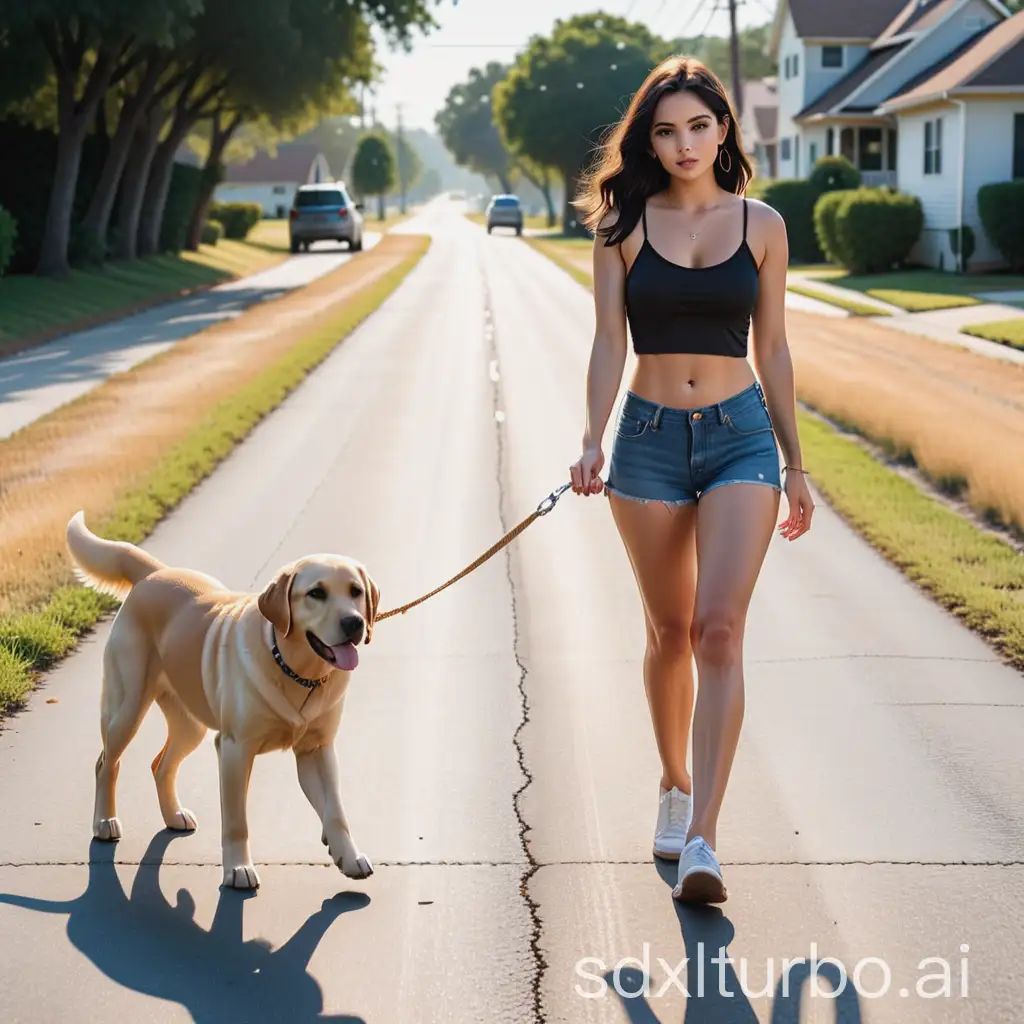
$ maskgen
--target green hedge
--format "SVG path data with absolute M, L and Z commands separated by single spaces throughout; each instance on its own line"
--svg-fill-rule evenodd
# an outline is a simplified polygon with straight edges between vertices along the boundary
M 825 193 L 837 190 L 854 189 L 860 186 L 862 181 L 860 171 L 846 158 L 842 156 L 825 156 L 818 159 L 808 180 L 812 187 L 819 196 Z
M 0 205 L 0 277 L 2 277 L 12 257 L 17 237 L 17 225 L 13 216 Z
M 814 232 L 813 213 L 817 194 L 808 181 L 793 179 L 779 179 L 766 186 L 762 195 L 762 201 L 776 210 L 782 217 L 786 225 L 791 261 L 810 263 L 821 262 L 823 257 Z
M 159 244 L 161 251 L 179 253 L 184 249 L 187 239 L 188 228 L 201 191 L 203 179 L 203 169 L 199 167 L 176 162 L 173 166 L 172 175 L 162 222 Z
M 920 236 L 924 220 L 922 207 L 918 197 L 884 188 L 862 188 L 820 197 L 815 208 L 815 223 L 830 258 L 855 274 L 883 272 L 904 261 Z
M 814 224 L 816 237 L 820 248 L 829 262 L 838 265 L 845 265 L 848 257 L 844 256 L 838 230 L 837 219 L 840 206 L 846 195 L 845 189 L 822 194 L 816 201 L 814 209 Z
M 986 184 L 978 190 L 977 198 L 980 217 L 986 233 L 1009 265 L 1016 272 L 1024 272 L 1024 178 L 1011 181 Z
M 221 222 L 215 219 L 208 219 L 201 230 L 200 243 L 215 245 L 224 234 L 224 228 Z
M 211 203 L 210 216 L 223 224 L 225 237 L 231 239 L 244 239 L 252 228 L 262 217 L 262 208 L 260 204 L 252 202 L 242 202 L 220 203 Z

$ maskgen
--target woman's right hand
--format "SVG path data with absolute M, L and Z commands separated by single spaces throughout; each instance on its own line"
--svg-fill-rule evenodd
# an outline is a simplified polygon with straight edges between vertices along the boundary
M 570 474 L 573 493 L 586 495 L 603 493 L 604 483 L 600 476 L 604 463 L 604 456 L 600 446 L 587 446 L 578 460 L 570 466 Z

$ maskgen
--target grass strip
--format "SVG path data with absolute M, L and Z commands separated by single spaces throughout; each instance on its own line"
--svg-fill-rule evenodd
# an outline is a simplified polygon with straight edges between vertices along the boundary
M 140 543 L 231 451 L 313 371 L 353 330 L 385 301 L 423 256 L 429 246 L 429 238 L 423 237 L 417 250 L 396 267 L 376 280 L 289 350 L 287 354 L 233 394 L 216 404 L 186 437 L 171 449 L 103 514 L 98 517 L 96 530 L 111 539 Z M 0 714 L 19 705 L 37 681 L 38 673 L 51 667 L 74 647 L 79 637 L 116 606 L 118 602 L 76 584 L 59 587 L 39 609 L 0 619 Z
M 959 329 L 964 333 L 1020 349 L 1024 349 L 1024 316 L 1012 319 L 965 326 Z
M 830 505 L 880 552 L 943 607 L 989 641 L 1015 668 L 1024 669 L 1024 558 L 1000 537 L 982 530 L 880 462 L 863 447 L 817 417 L 801 410 L 798 416 L 801 440 L 813 481 Z
M 881 308 L 834 295 L 800 283 L 791 283 L 787 285 L 787 290 L 843 309 L 855 316 L 890 316 L 890 312 Z
M 925 312 L 981 304 L 979 299 L 966 295 L 956 295 L 881 288 L 867 288 L 864 293 L 870 296 L 899 307 L 909 312 Z M 836 284 L 842 286 L 843 282 L 836 280 Z
M 18 351 L 30 344 L 71 331 L 87 328 L 175 298 L 194 289 L 214 286 L 275 265 L 286 257 L 286 252 L 273 252 L 261 246 L 223 239 L 216 245 L 202 245 L 196 253 L 184 253 L 180 256 L 160 255 L 135 261 L 112 261 L 97 269 L 74 269 L 65 280 L 17 274 L 0 280 L 0 356 Z

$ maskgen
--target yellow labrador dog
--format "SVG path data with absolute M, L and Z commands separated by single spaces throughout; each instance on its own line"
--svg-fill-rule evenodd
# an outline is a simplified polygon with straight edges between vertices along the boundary
M 65 538 L 80 581 L 122 600 L 105 649 L 101 707 L 102 751 L 97 761 L 93 832 L 101 840 L 117 841 L 123 833 L 116 812 L 115 789 L 120 759 L 154 699 L 167 719 L 168 739 L 152 765 L 161 812 L 168 828 L 190 832 L 197 827 L 194 815 L 179 803 L 175 781 L 179 766 L 213 728 L 219 761 L 222 822 L 223 881 L 226 886 L 250 890 L 260 885 L 249 849 L 246 807 L 247 790 L 255 755 L 291 747 L 295 754 L 300 785 L 322 822 L 322 840 L 344 875 L 360 879 L 372 874 L 372 865 L 353 842 L 341 800 L 338 762 L 333 746 L 351 673 L 358 664 L 358 643 L 370 643 L 380 591 L 360 562 L 333 554 L 308 555 L 283 568 L 260 594 L 232 592 L 210 576 L 192 570 L 168 567 L 135 545 L 102 539 L 87 529 L 81 510 L 69 522 Z

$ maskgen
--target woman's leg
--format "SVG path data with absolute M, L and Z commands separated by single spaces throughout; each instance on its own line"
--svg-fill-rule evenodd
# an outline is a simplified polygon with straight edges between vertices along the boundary
M 695 544 L 696 503 L 668 506 L 656 500 L 646 504 L 609 493 L 613 516 L 634 571 L 645 612 L 647 636 L 644 664 L 644 682 L 662 767 L 661 787 L 691 793 L 691 782 L 686 763 L 693 697 L 692 651 L 690 637 L 696 579 Z
M 693 758 L 694 796 L 693 815 L 687 839 L 700 835 L 713 850 L 717 843 L 717 825 L 745 711 L 742 649 L 747 609 L 777 520 L 780 496 L 772 487 L 747 483 L 733 483 L 711 489 L 701 496 L 696 516 L 696 539 L 698 574 L 691 638 L 698 672 L 698 691 L 693 720 Z

